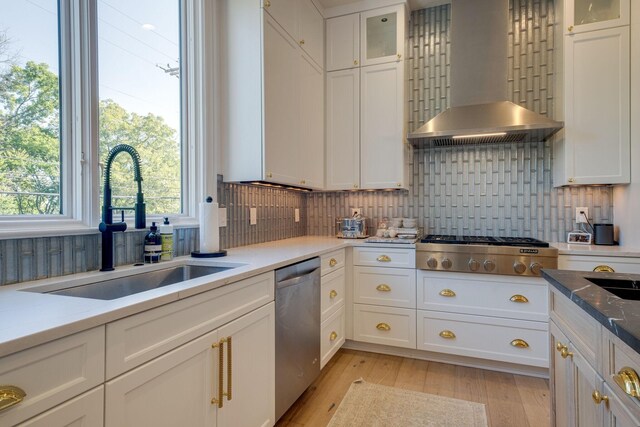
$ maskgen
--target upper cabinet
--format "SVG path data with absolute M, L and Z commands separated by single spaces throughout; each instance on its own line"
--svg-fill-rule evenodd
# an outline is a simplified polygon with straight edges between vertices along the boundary
M 358 67 L 360 62 L 360 15 L 359 13 L 328 19 L 326 22 L 326 67 L 327 71 L 334 71 Z
M 324 68 L 324 19 L 311 0 L 263 0 L 263 7 L 301 47 L 320 67 Z
M 564 7 L 564 12 L 565 34 L 570 34 L 628 25 L 630 21 L 630 0 L 565 0 Z
M 361 65 L 365 66 L 391 62 L 398 60 L 403 58 L 404 52 L 405 18 L 405 6 L 401 4 L 395 6 L 367 11 L 360 14 L 361 48 Z
M 629 18 L 629 4 L 627 0 L 599 0 L 590 2 L 573 0 L 565 2 L 565 22 L 573 22 L 574 15 L 577 22 L 586 22 L 586 18 L 578 20 L 578 16 L 584 16 L 588 12 L 601 20 L 574 26 L 572 32 L 565 34 L 562 53 L 563 75 L 563 109 L 565 125 L 564 132 L 557 137 L 554 146 L 554 185 L 625 184 L 630 182 L 630 25 L 618 25 Z M 607 19 L 603 17 L 616 15 L 621 18 Z M 603 13 L 612 8 L 619 12 Z

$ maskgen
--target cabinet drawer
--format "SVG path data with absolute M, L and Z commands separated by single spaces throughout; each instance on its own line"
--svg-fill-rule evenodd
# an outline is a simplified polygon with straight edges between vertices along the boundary
M 540 278 L 525 278 L 505 276 L 492 276 L 489 281 L 485 275 L 442 273 L 438 272 L 418 271 L 417 305 L 419 309 L 431 310 L 500 317 L 512 318 L 524 320 L 547 321 L 548 317 L 548 287 L 546 281 Z
M 562 330 L 566 334 L 568 338 L 588 362 L 591 366 L 598 366 L 596 362 L 596 355 L 599 354 L 601 347 L 601 325 L 573 302 L 553 288 L 550 288 L 550 317 Z
M 103 426 L 104 408 L 104 387 L 101 386 L 60 405 L 46 412 L 19 425 L 19 427 L 47 427 L 58 426 L 81 427 L 98 427 Z
M 321 278 L 321 321 L 324 321 L 342 306 L 344 305 L 345 297 L 345 270 L 343 268 L 332 272 Z
M 394 268 L 366 267 L 354 267 L 354 301 L 357 303 L 390 306 L 408 308 L 416 308 L 416 302 L 415 271 L 410 269 Z
M 638 375 L 640 375 L 640 355 L 610 332 L 602 328 L 606 336 L 604 343 L 605 352 L 603 359 L 603 376 L 606 382 L 624 404 L 634 413 L 636 417 L 640 417 L 640 400 L 630 396 L 625 393 L 622 387 L 617 384 L 614 377 L 620 374 L 623 368 L 629 368 L 634 371 Z
M 400 308 L 396 308 L 366 305 L 360 304 L 354 304 L 354 340 L 359 341 L 401 347 L 412 348 L 416 348 L 416 310 Z
M 0 412 L 0 425 L 7 426 L 16 424 L 43 412 L 96 386 L 104 381 L 104 327 L 101 326 L 13 354 L 0 359 L 0 384 L 17 386 L 26 393 L 24 400 L 12 407 Z
M 344 316 L 345 308 L 343 304 L 331 317 L 322 323 L 321 330 L 321 370 L 345 342 L 345 321 Z
M 599 266 L 606 266 L 611 267 L 616 273 L 640 273 L 640 258 L 626 257 L 587 256 L 569 255 L 562 255 L 558 257 L 558 269 L 567 270 L 592 271 Z
M 507 362 L 542 367 L 548 367 L 548 327 L 546 323 L 525 321 L 426 311 L 418 310 L 418 349 Z M 525 346 L 521 347 L 515 344 L 527 342 Z
M 224 324 L 274 300 L 274 272 L 269 272 L 160 307 L 108 324 L 106 333 L 107 337 L 106 368 L 107 380 L 112 378 Z
M 321 275 L 325 275 L 333 271 L 339 270 L 340 268 L 344 267 L 345 263 L 345 249 L 341 249 L 322 255 L 321 258 Z
M 353 262 L 354 265 L 367 266 L 386 267 L 415 268 L 415 249 L 375 248 L 355 247 L 353 250 L 354 257 Z

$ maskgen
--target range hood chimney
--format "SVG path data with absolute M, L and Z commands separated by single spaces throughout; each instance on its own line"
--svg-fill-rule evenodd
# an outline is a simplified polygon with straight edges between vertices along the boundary
M 451 47 L 451 108 L 441 113 L 407 136 L 411 143 L 420 146 L 446 146 L 485 143 L 524 142 L 544 141 L 561 129 L 564 124 L 507 101 L 508 4 L 508 0 L 452 0 Z

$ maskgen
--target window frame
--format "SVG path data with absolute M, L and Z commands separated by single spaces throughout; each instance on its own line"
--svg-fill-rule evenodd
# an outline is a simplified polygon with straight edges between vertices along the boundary
M 98 146 L 99 120 L 97 0 L 58 0 L 61 127 L 61 215 L 0 216 L 0 239 L 26 237 L 98 233 L 97 227 L 101 220 L 99 201 L 101 183 Z M 214 28 L 216 3 L 209 0 L 180 0 L 181 35 L 180 39 L 181 97 L 182 213 L 168 215 L 176 227 L 197 225 L 197 201 L 210 194 L 216 200 L 216 174 L 213 156 L 216 140 L 214 111 L 218 105 L 212 107 L 216 83 L 214 77 L 215 61 Z M 163 215 L 147 215 L 147 223 L 160 220 Z M 134 229 L 132 216 L 127 218 L 128 230 Z

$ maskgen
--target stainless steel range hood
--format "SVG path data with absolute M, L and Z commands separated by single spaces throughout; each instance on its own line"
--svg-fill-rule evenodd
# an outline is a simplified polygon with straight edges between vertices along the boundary
M 446 146 L 467 144 L 544 141 L 563 127 L 563 122 L 556 121 L 507 101 L 508 0 L 452 0 L 451 33 L 451 108 L 439 114 L 407 137 L 416 146 Z

